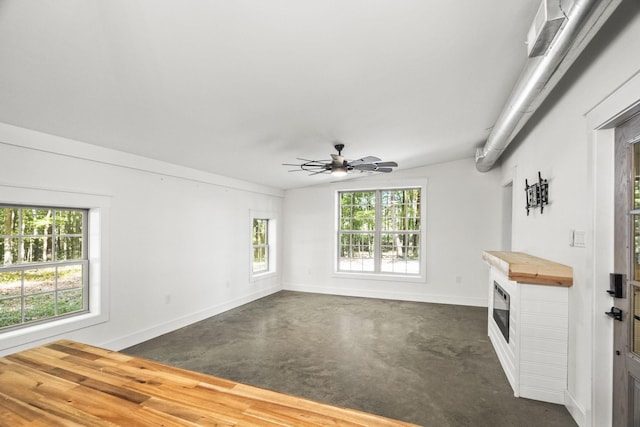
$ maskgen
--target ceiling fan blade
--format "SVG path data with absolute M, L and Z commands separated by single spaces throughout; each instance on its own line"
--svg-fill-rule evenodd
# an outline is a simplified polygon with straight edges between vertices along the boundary
M 372 171 L 376 170 L 376 165 L 371 163 L 353 165 L 353 163 L 348 166 L 353 166 L 353 169 L 363 171 Z
M 307 172 L 309 176 L 321 174 L 335 174 L 335 175 L 347 173 L 354 171 L 363 172 L 378 172 L 387 173 L 392 172 L 393 168 L 399 165 L 394 161 L 389 161 L 383 162 L 380 158 L 373 156 L 366 156 L 356 160 L 348 160 L 342 156 L 341 152 L 344 147 L 344 144 L 336 144 L 335 147 L 338 152 L 337 154 L 330 154 L 331 160 L 314 160 L 302 158 L 296 158 L 301 164 L 285 163 L 281 165 L 292 166 L 296 167 L 288 172 L 296 172 L 301 170 Z
M 379 167 L 397 167 L 398 165 L 396 162 L 392 161 L 389 161 L 385 162 L 376 162 L 376 165 Z
M 352 161 L 350 164 L 354 166 L 360 164 L 367 164 L 379 162 L 381 161 L 381 159 L 373 156 L 368 156 Z

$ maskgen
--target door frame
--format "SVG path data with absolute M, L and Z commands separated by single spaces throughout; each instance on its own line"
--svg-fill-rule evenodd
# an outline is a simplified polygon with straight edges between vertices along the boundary
M 638 401 L 637 382 L 639 378 L 637 357 L 631 357 L 633 339 L 632 334 L 634 322 L 633 317 L 635 301 L 634 293 L 637 285 L 636 261 L 632 259 L 636 249 L 634 242 L 634 216 L 629 213 L 636 208 L 633 192 L 636 187 L 634 179 L 638 166 L 635 159 L 638 145 L 629 143 L 629 137 L 637 137 L 640 130 L 640 116 L 635 116 L 632 123 L 625 122 L 615 128 L 615 212 L 614 229 L 614 272 L 623 274 L 623 299 L 614 298 L 611 304 L 622 311 L 622 321 L 613 321 L 613 380 L 613 413 L 615 426 L 629 426 L 632 419 L 637 418 L 634 413 Z M 630 382 L 633 375 L 634 383 Z
M 581 408 L 573 399 L 567 399 L 567 408 L 581 426 L 607 426 L 611 424 L 612 417 L 613 337 L 613 322 L 603 313 L 611 308 L 612 300 L 605 292 L 609 287 L 609 273 L 613 272 L 614 264 L 614 128 L 636 113 L 640 111 L 640 73 L 631 78 L 586 114 L 588 145 L 588 162 L 590 166 L 587 178 L 591 196 L 587 208 L 593 222 L 592 249 L 587 255 L 585 285 L 592 289 L 591 350 L 591 408 Z

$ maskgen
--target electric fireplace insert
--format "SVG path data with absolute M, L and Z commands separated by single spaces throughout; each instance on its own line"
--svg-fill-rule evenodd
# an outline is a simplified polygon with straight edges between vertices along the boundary
M 509 327 L 510 295 L 494 280 L 493 307 L 493 318 L 505 339 L 508 344 L 509 341 Z

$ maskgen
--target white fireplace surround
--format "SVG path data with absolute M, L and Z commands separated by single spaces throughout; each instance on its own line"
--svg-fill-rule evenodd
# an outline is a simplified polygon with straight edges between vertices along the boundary
M 568 310 L 568 287 L 536 284 L 510 280 L 505 273 L 492 264 L 489 283 L 488 335 L 516 397 L 521 397 L 559 404 L 565 404 L 565 392 L 567 388 Z M 508 344 L 493 318 L 494 281 L 499 284 L 510 296 L 509 330 L 509 340 Z

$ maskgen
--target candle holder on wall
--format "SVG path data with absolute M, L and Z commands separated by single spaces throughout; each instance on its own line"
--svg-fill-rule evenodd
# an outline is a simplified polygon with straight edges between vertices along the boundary
M 542 179 L 540 171 L 538 173 L 538 182 L 531 185 L 530 186 L 525 178 L 525 190 L 526 194 L 527 206 L 526 204 L 527 215 L 529 215 L 530 209 L 540 207 L 540 213 L 543 213 L 544 206 L 548 204 L 548 179 Z

